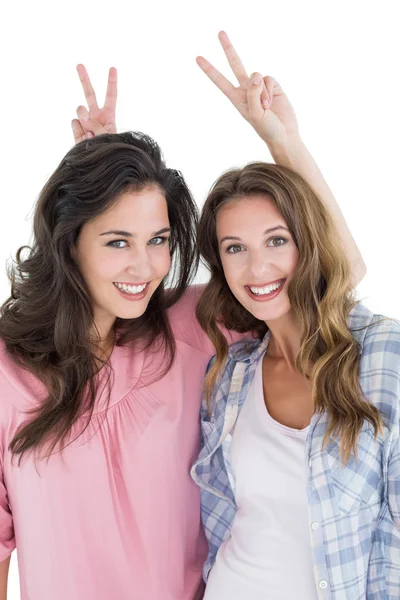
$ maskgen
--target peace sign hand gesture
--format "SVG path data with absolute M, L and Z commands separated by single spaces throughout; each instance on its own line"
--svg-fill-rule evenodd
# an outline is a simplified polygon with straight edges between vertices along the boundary
M 86 69 L 84 65 L 80 64 L 77 69 L 88 106 L 88 110 L 83 106 L 77 107 L 77 113 L 78 119 L 74 119 L 71 124 L 75 142 L 76 143 L 103 133 L 116 133 L 115 115 L 117 98 L 117 70 L 113 67 L 109 69 L 108 83 L 105 102 L 102 108 L 98 106 L 95 92 Z
M 249 77 L 243 64 L 225 32 L 221 31 L 218 36 L 230 66 L 239 83 L 237 88 L 203 57 L 197 57 L 196 62 L 205 73 L 233 104 L 242 116 L 246 119 L 265 142 L 269 145 L 277 143 L 284 145 L 288 137 L 298 136 L 298 126 L 295 113 L 286 95 L 276 80 L 269 76 L 263 77 L 258 73 L 254 73 Z

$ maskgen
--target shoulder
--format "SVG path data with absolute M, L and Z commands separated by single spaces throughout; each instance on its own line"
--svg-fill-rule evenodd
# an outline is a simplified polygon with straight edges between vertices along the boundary
M 203 412 L 210 410 L 213 416 L 221 411 L 221 406 L 225 405 L 228 401 L 231 393 L 240 394 L 243 388 L 247 386 L 257 365 L 259 360 L 264 354 L 268 341 L 268 335 L 262 340 L 253 338 L 241 340 L 229 346 L 228 356 L 211 391 L 210 400 L 206 406 L 205 394 L 203 398 L 202 408 Z M 207 373 L 215 362 L 216 358 L 214 355 L 209 362 L 207 369 Z
M 380 314 L 375 314 L 362 304 L 358 303 L 351 312 L 348 321 L 349 329 L 359 344 L 360 346 L 360 354 L 363 356 L 379 352 L 396 355 L 400 357 L 400 322 L 396 320 Z
M 201 327 L 196 316 L 196 307 L 200 297 L 205 287 L 205 284 L 196 284 L 189 287 L 188 289 L 178 302 L 168 310 L 168 314 L 170 322 L 175 338 L 211 357 L 215 353 L 215 349 L 211 341 Z M 246 340 L 253 340 L 254 338 L 251 332 L 244 334 L 229 330 L 219 325 L 220 332 L 225 336 L 227 343 L 235 345 L 236 341 L 246 343 Z
M 386 398 L 386 402 L 395 403 L 398 409 L 400 409 L 400 323 L 392 319 L 379 315 L 374 315 L 373 319 L 367 328 L 361 350 L 360 372 L 361 378 L 368 381 L 370 386 L 380 390 L 380 398 Z
M 172 324 L 179 322 L 187 322 L 191 323 L 195 318 L 195 311 L 198 300 L 204 288 L 204 285 L 197 284 L 189 286 L 189 287 L 178 301 L 167 311 Z
M 222 377 L 227 371 L 228 373 L 234 368 L 237 363 L 242 363 L 247 366 L 249 366 L 257 360 L 261 348 L 265 346 L 265 340 L 256 339 L 248 334 L 249 336 L 230 345 L 228 349 L 228 356 L 221 372 Z M 213 355 L 210 360 L 207 367 L 207 373 L 216 361 L 216 355 Z
M 389 427 L 394 427 L 397 431 L 400 420 L 400 322 L 382 315 L 373 313 L 361 306 L 358 310 L 364 313 L 364 321 L 363 328 L 359 327 L 356 336 L 360 345 L 360 384 L 367 398 L 380 410 L 385 422 Z M 358 324 L 362 325 L 361 317 Z
M 214 350 L 210 340 L 202 329 L 196 317 L 196 306 L 204 286 L 200 285 L 193 285 L 188 288 L 179 301 L 174 304 L 168 311 L 168 315 L 174 336 L 178 340 L 210 356 L 213 354 Z
M 374 314 L 366 327 L 361 352 L 362 356 L 369 355 L 379 354 L 382 358 L 392 356 L 399 365 L 400 357 L 400 322 L 394 319 L 378 314 Z

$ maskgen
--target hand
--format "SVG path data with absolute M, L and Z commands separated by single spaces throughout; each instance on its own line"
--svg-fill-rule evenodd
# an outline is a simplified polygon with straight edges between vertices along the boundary
M 88 106 L 89 111 L 83 106 L 79 106 L 77 110 L 78 119 L 74 119 L 71 124 L 75 142 L 76 143 L 103 133 L 116 133 L 115 115 L 117 96 L 117 70 L 113 67 L 109 69 L 108 83 L 105 102 L 103 108 L 99 108 L 97 103 L 96 96 L 86 69 L 83 65 L 78 65 L 77 69 L 83 89 Z
M 264 141 L 268 144 L 284 144 L 287 138 L 298 135 L 298 126 L 295 113 L 286 95 L 276 80 L 269 76 L 263 77 L 258 73 L 254 73 L 249 77 L 239 57 L 225 32 L 221 31 L 218 36 L 230 66 L 239 83 L 237 88 L 203 57 L 197 57 L 196 62 L 204 72 L 232 103 L 243 117 L 248 121 Z

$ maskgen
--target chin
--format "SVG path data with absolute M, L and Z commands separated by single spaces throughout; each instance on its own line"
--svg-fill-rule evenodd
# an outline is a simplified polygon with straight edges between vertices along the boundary
M 258 319 L 268 324 L 278 320 L 286 316 L 291 311 L 290 307 L 286 307 L 288 309 L 272 311 L 274 310 L 266 311 L 264 311 L 258 315 L 254 315 Z
M 252 301 L 247 298 L 243 301 L 238 298 L 243 307 L 258 320 L 266 322 L 271 322 L 279 319 L 285 316 L 292 310 L 288 299 L 280 299 L 280 302 L 276 302 L 275 305 L 273 299 L 271 302 L 259 303 Z
M 116 316 L 117 318 L 124 319 L 136 319 L 140 317 L 145 313 L 147 309 L 148 304 L 147 302 L 145 306 L 138 306 L 129 310 L 125 309 L 125 310 L 119 312 Z

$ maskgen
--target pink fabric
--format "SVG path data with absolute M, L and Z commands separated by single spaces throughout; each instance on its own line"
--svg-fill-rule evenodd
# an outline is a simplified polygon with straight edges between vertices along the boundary
M 60 455 L 36 463 L 29 455 L 19 468 L 7 448 L 18 426 L 27 419 L 26 411 L 39 402 L 44 390 L 38 381 L 17 366 L 0 349 L 0 456 L 2 471 L 0 486 L 0 561 L 4 560 L 17 545 L 22 600 L 193 600 L 201 579 L 201 570 L 206 554 L 206 545 L 200 522 L 199 490 L 190 478 L 189 470 L 199 451 L 199 409 L 204 372 L 213 349 L 194 317 L 194 308 L 198 291 L 194 287 L 170 312 L 171 321 L 177 340 L 177 356 L 172 370 L 161 380 L 150 383 L 157 371 L 157 361 L 154 356 L 133 353 L 132 349 L 117 347 L 110 358 L 115 376 L 109 411 L 103 410 L 101 397 L 96 412 L 87 430 Z

